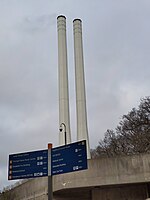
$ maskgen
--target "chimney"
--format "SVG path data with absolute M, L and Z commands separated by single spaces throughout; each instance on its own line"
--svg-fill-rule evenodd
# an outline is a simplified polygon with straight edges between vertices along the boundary
M 60 129 L 59 138 L 59 145 L 64 145 L 65 143 L 71 143 L 71 139 L 70 122 L 69 103 L 69 98 L 68 81 L 68 77 L 67 50 L 66 31 L 66 17 L 61 15 L 57 17 L 57 22 L 58 40 L 58 68 L 59 78 L 58 76 L 59 84 L 59 125 Z M 66 138 L 65 136 L 66 134 Z
M 82 35 L 82 22 L 80 19 L 76 19 L 73 21 L 74 39 L 74 49 L 75 67 L 75 74 L 76 92 L 76 104 L 77 122 L 77 139 L 78 141 L 82 140 L 86 140 L 87 144 L 87 158 L 90 159 L 91 157 L 90 153 L 89 140 L 88 133 L 87 120 L 86 101 L 85 85 L 84 70 L 83 50 Z

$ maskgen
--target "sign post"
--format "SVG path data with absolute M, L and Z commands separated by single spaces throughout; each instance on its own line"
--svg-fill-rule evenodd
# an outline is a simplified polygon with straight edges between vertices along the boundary
M 48 145 L 48 200 L 53 200 L 53 182 L 51 172 L 51 153 L 52 145 L 50 142 Z
M 8 180 L 24 179 L 48 176 L 48 200 L 53 200 L 53 181 L 52 179 L 53 175 L 61 174 L 66 173 L 78 171 L 87 169 L 87 159 L 86 144 L 86 140 L 82 140 L 84 141 L 81 141 L 54 148 L 52 148 L 52 144 L 48 144 L 48 149 L 37 151 L 14 154 L 9 155 L 8 177 Z

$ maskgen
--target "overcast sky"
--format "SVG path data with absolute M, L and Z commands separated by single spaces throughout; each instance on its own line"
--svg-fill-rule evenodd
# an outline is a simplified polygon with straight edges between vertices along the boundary
M 114 129 L 118 124 L 123 114 L 127 114 L 133 107 L 137 107 L 141 98 L 149 95 L 150 85 L 150 28 L 149 24 L 150 14 L 150 0 L 144 0 L 85 0 L 0 0 L 0 189 L 9 184 L 13 184 L 13 181 L 7 182 L 7 169 L 8 155 L 14 153 L 43 149 L 47 148 L 47 143 L 51 142 L 54 146 L 58 146 L 58 134 L 59 124 L 58 119 L 59 115 L 58 110 L 58 87 L 57 30 L 56 19 L 58 15 L 62 14 L 66 16 L 67 20 L 67 37 L 70 103 L 71 121 L 72 141 L 76 141 L 76 117 L 74 68 L 73 35 L 72 21 L 76 18 L 81 18 L 83 22 L 83 33 L 84 55 L 88 120 L 88 125 L 91 149 L 95 147 L 103 136 L 107 129 Z

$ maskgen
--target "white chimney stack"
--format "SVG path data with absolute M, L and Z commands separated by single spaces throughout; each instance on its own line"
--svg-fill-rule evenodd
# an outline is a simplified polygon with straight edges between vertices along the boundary
M 59 138 L 59 145 L 64 145 L 65 143 L 65 134 L 66 136 L 66 144 L 71 143 L 71 138 L 70 123 L 69 104 L 69 98 L 68 81 L 68 77 L 67 50 L 66 31 L 66 20 L 65 16 L 58 16 L 57 19 L 58 40 L 58 71 L 59 75 L 58 80 L 59 78 L 59 125 L 60 129 Z
M 77 139 L 78 141 L 83 140 L 85 139 L 87 143 L 87 156 L 89 160 L 91 157 L 90 153 L 89 140 L 88 133 L 87 120 L 86 101 L 85 85 L 84 70 L 83 50 L 82 35 L 82 22 L 80 19 L 76 19 L 73 21 L 74 37 L 74 48 L 75 66 L 75 73 L 76 91 L 76 99 L 77 125 Z

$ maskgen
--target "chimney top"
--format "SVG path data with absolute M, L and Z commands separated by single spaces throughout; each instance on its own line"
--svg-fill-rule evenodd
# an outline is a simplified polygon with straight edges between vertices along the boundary
M 59 15 L 57 18 L 57 19 L 61 17 L 65 18 L 65 19 L 67 18 L 63 15 Z
M 78 18 L 76 19 L 74 19 L 73 22 L 78 21 L 82 22 L 82 20 Z

